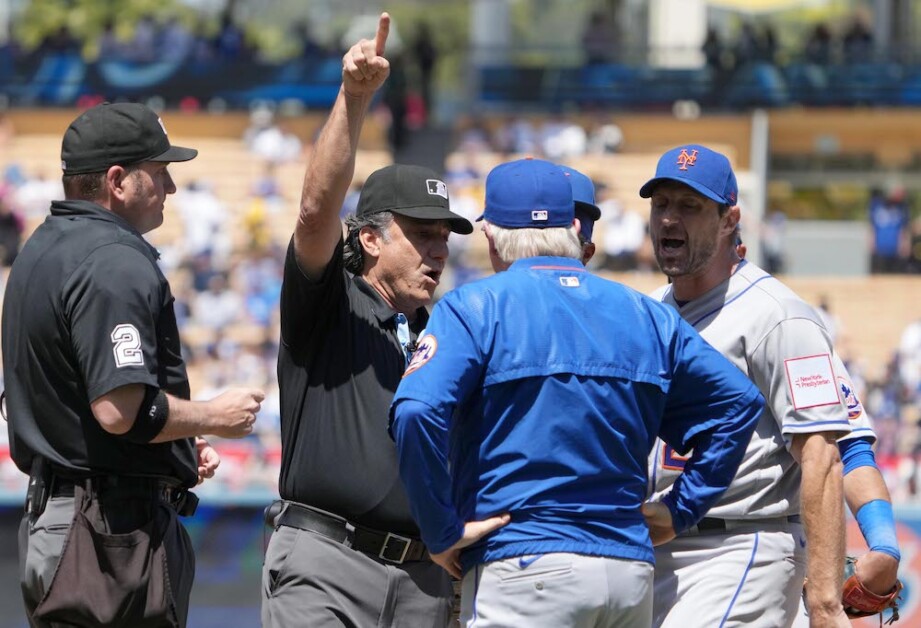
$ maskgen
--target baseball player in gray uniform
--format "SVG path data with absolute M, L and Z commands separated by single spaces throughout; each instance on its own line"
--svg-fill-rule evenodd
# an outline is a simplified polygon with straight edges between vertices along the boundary
M 749 626 L 786 627 L 796 619 L 805 575 L 809 581 L 809 621 L 812 626 L 850 626 L 841 604 L 844 546 L 844 493 L 853 512 L 869 514 L 862 528 L 872 551 L 863 558 L 864 583 L 883 592 L 892 587 L 899 563 L 889 499 L 869 448 L 875 437 L 848 376 L 816 311 L 780 282 L 737 254 L 739 211 L 735 176 L 727 157 L 696 144 L 670 150 L 660 158 L 655 177 L 641 187 L 640 196 L 651 199 L 650 235 L 659 266 L 672 281 L 653 295 L 676 308 L 700 333 L 755 382 L 768 402 L 736 477 L 720 501 L 696 527 L 656 549 L 654 626 Z M 650 475 L 652 502 L 644 507 L 655 542 L 669 541 L 667 513 L 656 501 L 685 469 L 685 459 L 660 442 L 652 451 Z

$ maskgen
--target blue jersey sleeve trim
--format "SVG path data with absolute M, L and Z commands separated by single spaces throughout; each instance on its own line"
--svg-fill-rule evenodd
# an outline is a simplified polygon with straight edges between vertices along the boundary
M 822 431 L 810 429 L 811 428 L 822 426 L 840 426 L 848 428 L 847 430 L 834 430 L 837 431 L 851 431 L 848 421 L 844 420 L 838 421 L 819 421 L 803 423 L 797 423 L 793 424 L 789 423 L 784 423 L 782 427 L 782 433 L 798 432 L 803 431 L 803 432 Z
M 866 439 L 871 445 L 878 440 L 875 431 L 869 427 L 856 427 L 848 434 L 841 437 L 842 440 L 851 439 Z

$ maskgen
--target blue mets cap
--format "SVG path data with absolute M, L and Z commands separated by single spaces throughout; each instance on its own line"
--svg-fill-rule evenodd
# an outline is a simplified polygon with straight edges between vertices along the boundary
M 665 180 L 670 180 L 685 184 L 706 197 L 718 203 L 732 206 L 738 203 L 738 188 L 735 175 L 727 157 L 704 146 L 692 144 L 675 148 L 662 155 L 658 162 L 655 176 L 641 187 L 639 194 L 641 198 L 650 198 L 656 185 Z
M 485 187 L 485 210 L 477 220 L 485 219 L 499 227 L 512 228 L 532 228 L 565 227 L 571 225 L 574 219 L 574 208 L 572 188 L 569 179 L 557 165 L 547 161 L 535 159 L 521 159 L 496 166 L 487 176 Z
M 560 165 L 561 170 L 568 176 L 572 189 L 575 217 L 579 219 L 581 227 L 580 231 L 586 241 L 591 241 L 594 224 L 601 217 L 601 211 L 595 200 L 595 186 L 589 177 L 570 167 Z

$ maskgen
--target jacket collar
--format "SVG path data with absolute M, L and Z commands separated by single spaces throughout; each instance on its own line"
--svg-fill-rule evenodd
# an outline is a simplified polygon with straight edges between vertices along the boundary
M 516 260 L 509 268 L 509 270 L 559 270 L 586 271 L 585 267 L 580 260 L 566 257 L 546 256 L 537 256 Z
M 60 200 L 52 201 L 50 210 L 52 216 L 73 217 L 84 217 L 113 223 L 137 236 L 150 250 L 157 259 L 159 259 L 159 251 L 148 242 L 139 231 L 126 220 L 116 214 L 97 204 L 90 201 L 80 200 Z

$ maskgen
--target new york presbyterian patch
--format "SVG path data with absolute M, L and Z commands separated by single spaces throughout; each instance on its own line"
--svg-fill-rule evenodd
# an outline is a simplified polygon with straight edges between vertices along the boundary
M 435 355 L 437 348 L 437 340 L 432 334 L 425 334 L 419 341 L 410 361 L 403 375 L 405 377 L 423 366 Z
M 830 354 L 820 354 L 818 355 L 788 359 L 784 362 L 794 408 L 798 410 L 814 407 L 832 405 L 841 403 L 834 373 L 832 367 Z

